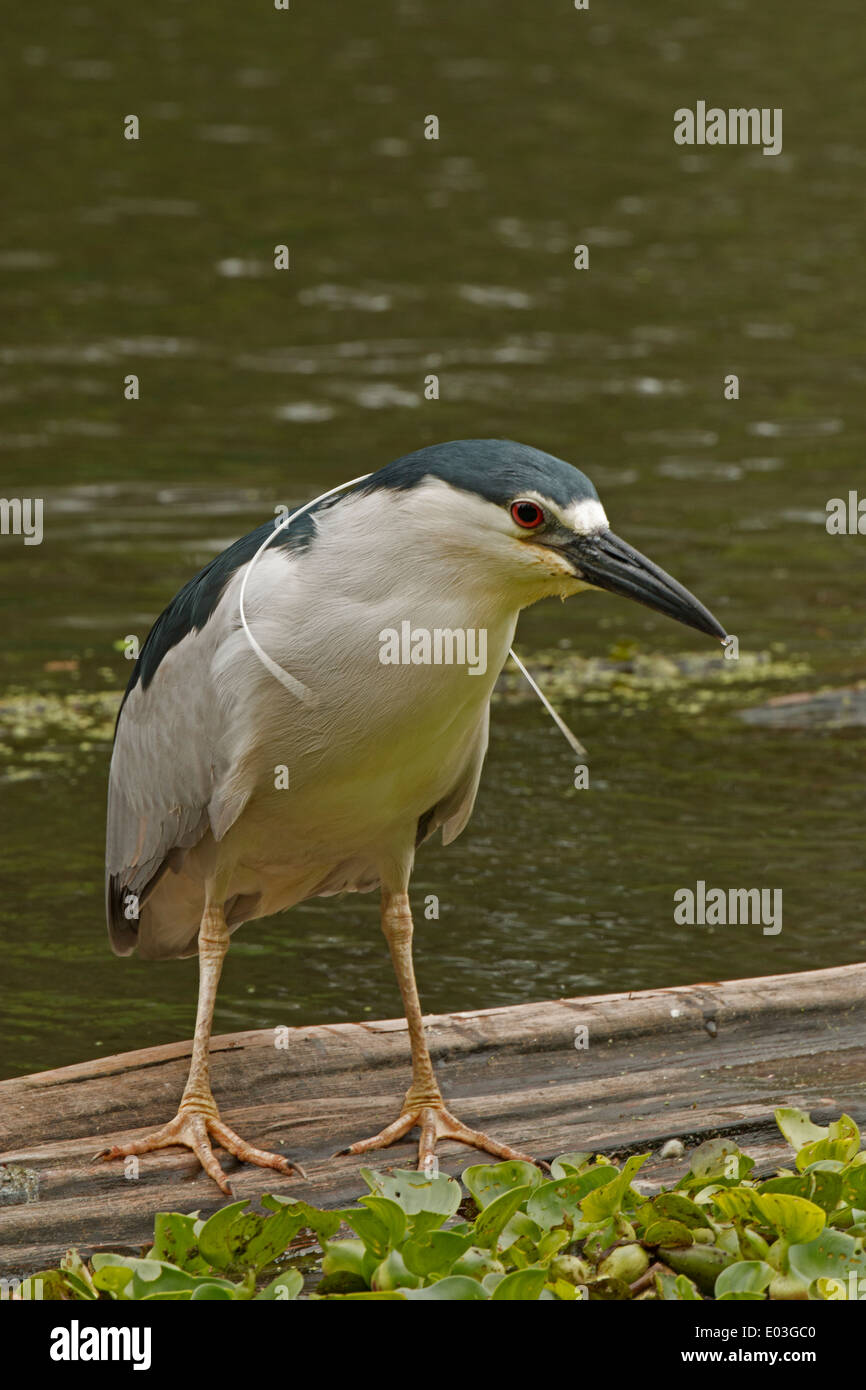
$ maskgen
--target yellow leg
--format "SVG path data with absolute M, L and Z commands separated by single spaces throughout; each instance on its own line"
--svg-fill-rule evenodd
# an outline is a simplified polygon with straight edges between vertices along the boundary
M 501 1159 L 533 1161 L 526 1155 L 467 1127 L 446 1109 L 434 1072 L 425 1036 L 412 956 L 413 921 L 407 892 L 382 891 L 382 923 L 400 989 L 409 1031 L 412 1060 L 412 1081 L 398 1119 L 371 1138 L 356 1142 L 340 1153 L 359 1154 L 391 1145 L 401 1139 L 416 1125 L 420 1127 L 418 1170 L 429 1171 L 433 1165 L 436 1142 L 441 1139 L 452 1139 L 487 1152 Z
M 221 1118 L 211 1090 L 209 1067 L 209 1048 L 214 1007 L 223 961 L 228 948 L 229 934 L 222 908 L 211 905 L 205 908 L 199 931 L 199 987 L 197 1012 L 190 1070 L 177 1114 L 169 1123 L 142 1139 L 101 1151 L 97 1158 L 110 1159 L 141 1154 L 176 1145 L 187 1147 L 193 1151 L 204 1169 L 226 1195 L 231 1195 L 231 1188 L 211 1146 L 210 1137 L 240 1160 L 289 1174 L 294 1170 L 304 1175 L 302 1170 L 282 1156 L 255 1148 L 239 1137 Z

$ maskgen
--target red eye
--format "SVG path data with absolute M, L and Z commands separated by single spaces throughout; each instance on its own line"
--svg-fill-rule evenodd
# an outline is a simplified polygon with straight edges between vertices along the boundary
M 513 503 L 511 507 L 511 515 L 515 522 L 520 526 L 526 529 L 535 529 L 545 520 L 544 513 L 541 507 L 533 501 L 519 500 Z

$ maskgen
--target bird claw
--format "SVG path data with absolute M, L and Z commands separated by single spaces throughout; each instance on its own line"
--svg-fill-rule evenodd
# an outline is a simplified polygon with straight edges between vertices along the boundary
M 172 1146 L 188 1147 L 198 1159 L 202 1167 L 228 1197 L 233 1195 L 231 1187 L 217 1159 L 210 1141 L 211 1137 L 225 1150 L 241 1161 L 273 1169 L 289 1175 L 293 1172 L 306 1179 L 306 1174 L 302 1168 L 282 1156 L 256 1148 L 239 1137 L 221 1118 L 215 1109 L 182 1106 L 176 1116 L 164 1126 L 142 1139 L 105 1149 L 95 1156 L 95 1160 L 108 1160 L 142 1154 Z
M 363 1154 L 372 1150 L 388 1147 L 402 1138 L 417 1125 L 421 1131 L 418 1153 L 418 1171 L 436 1171 L 435 1146 L 439 1140 L 451 1139 L 486 1152 L 502 1160 L 537 1162 L 528 1155 L 495 1140 L 480 1131 L 472 1130 L 448 1111 L 442 1103 L 409 1106 L 397 1119 L 372 1138 L 359 1141 L 340 1151 L 336 1156 Z

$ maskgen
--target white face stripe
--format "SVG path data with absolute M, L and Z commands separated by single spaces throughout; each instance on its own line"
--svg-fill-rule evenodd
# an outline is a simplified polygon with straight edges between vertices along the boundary
M 538 502 L 547 512 L 551 514 L 567 529 L 578 535 L 590 535 L 609 528 L 609 523 L 602 504 L 597 499 L 589 498 L 582 499 L 565 508 L 559 507 L 548 498 L 533 490 L 528 490 L 520 496 Z
M 571 527 L 577 534 L 584 535 L 593 534 L 603 530 L 609 529 L 609 523 L 603 507 L 597 499 L 583 499 L 573 504 L 567 511 L 564 518 L 565 524 Z

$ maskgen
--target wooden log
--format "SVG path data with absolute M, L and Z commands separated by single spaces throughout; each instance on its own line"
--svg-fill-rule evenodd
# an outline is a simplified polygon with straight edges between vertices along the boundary
M 546 1160 L 568 1150 L 599 1150 L 611 1155 L 658 1150 L 669 1137 L 691 1145 L 718 1134 L 733 1135 L 769 1171 L 792 1158 L 773 1121 L 774 1106 L 796 1104 L 824 1123 L 842 1110 L 866 1120 L 866 964 L 796 974 L 546 1002 L 427 1018 L 426 1027 L 443 1094 L 461 1118 Z M 188 1042 L 155 1047 L 0 1082 L 0 1273 L 19 1276 L 55 1263 L 68 1247 L 139 1247 L 149 1241 L 156 1210 L 213 1211 L 225 1200 L 186 1150 L 167 1150 L 141 1158 L 138 1178 L 125 1178 L 123 1164 L 91 1161 L 104 1146 L 147 1132 L 173 1115 L 184 1084 L 191 1049 Z M 214 1092 L 225 1119 L 252 1143 L 284 1152 L 305 1165 L 308 1181 L 241 1165 L 222 1154 L 237 1199 L 274 1190 L 325 1206 L 345 1205 L 364 1190 L 357 1158 L 332 1158 L 333 1151 L 375 1131 L 397 1114 L 409 1077 L 408 1035 L 402 1019 L 239 1033 L 215 1037 L 211 1048 Z M 416 1146 L 409 1140 L 365 1159 L 372 1167 L 414 1168 Z M 441 1170 L 455 1174 L 484 1156 L 449 1142 L 440 1149 Z M 688 1165 L 652 1158 L 642 1172 L 650 1182 L 673 1181 Z M 576 1028 L 588 1029 L 588 1048 L 576 1048 Z

